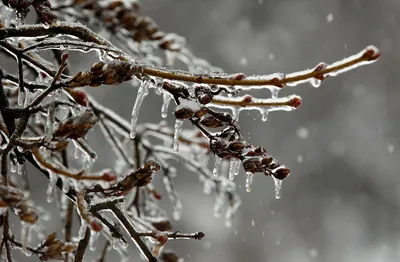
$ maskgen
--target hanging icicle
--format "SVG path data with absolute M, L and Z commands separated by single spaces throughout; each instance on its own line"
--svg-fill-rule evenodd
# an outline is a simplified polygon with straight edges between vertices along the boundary
M 143 80 L 140 85 L 137 95 L 135 103 L 132 110 L 131 119 L 131 126 L 130 135 L 131 139 L 134 139 L 136 135 L 136 129 L 139 113 L 141 107 L 145 97 L 147 96 L 149 92 L 148 88 L 149 85 L 148 80 Z

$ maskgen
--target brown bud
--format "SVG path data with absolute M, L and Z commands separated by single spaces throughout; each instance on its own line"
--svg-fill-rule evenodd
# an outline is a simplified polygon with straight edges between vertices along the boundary
M 151 224 L 155 227 L 153 228 L 155 228 L 160 231 L 168 231 L 172 230 L 172 226 L 170 222 L 166 220 L 165 221 L 155 222 Z
M 220 127 L 224 125 L 223 122 L 213 116 L 210 116 L 203 119 L 199 122 L 200 124 L 205 126 L 209 128 L 215 128 Z
M 190 118 L 194 116 L 195 112 L 190 108 L 186 107 L 184 107 L 177 109 L 174 113 L 176 118 L 182 120 Z
M 232 151 L 237 152 L 241 150 L 246 146 L 243 142 L 239 141 L 232 141 L 234 142 L 230 142 L 228 148 Z
M 280 180 L 282 180 L 288 176 L 289 176 L 290 173 L 290 169 L 285 167 L 282 167 L 275 171 L 272 175 L 276 178 Z

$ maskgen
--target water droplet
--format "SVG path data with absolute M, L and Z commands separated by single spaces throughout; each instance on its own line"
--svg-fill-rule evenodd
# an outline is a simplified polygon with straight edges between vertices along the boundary
M 389 146 L 388 144 L 388 151 L 389 153 L 393 153 L 395 148 L 394 149 L 394 145 L 390 144 Z
M 300 153 L 299 155 L 297 155 L 296 159 L 299 164 L 303 163 L 303 157 Z
M 252 227 L 255 227 L 255 221 L 253 220 L 251 220 L 251 223 Z

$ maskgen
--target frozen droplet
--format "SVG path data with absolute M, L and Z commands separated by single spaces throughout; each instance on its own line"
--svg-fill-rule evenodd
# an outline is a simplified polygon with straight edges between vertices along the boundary
M 96 247 L 97 241 L 100 235 L 100 232 L 97 232 L 93 230 L 91 230 L 90 240 L 89 242 L 89 246 L 91 251 L 95 251 L 96 249 Z
M 309 82 L 310 82 L 312 86 L 316 88 L 320 87 L 320 86 L 322 82 L 323 81 L 314 77 L 312 78 L 310 78 Z
M 299 164 L 300 162 L 300 165 L 303 161 L 303 157 L 300 153 L 299 155 L 297 155 L 296 159 Z
M 263 109 L 261 112 L 261 118 L 263 122 L 267 121 L 268 119 L 269 110 L 267 109 Z
M 82 219 L 81 220 L 81 224 L 79 229 L 78 234 L 79 239 L 84 239 L 87 227 L 88 226 L 86 222 Z
M 388 151 L 389 153 L 393 153 L 395 148 L 394 149 L 394 145 L 390 144 L 389 146 L 388 144 Z
M 247 192 L 251 192 L 252 188 L 251 187 L 253 181 L 254 175 L 252 172 L 247 172 L 245 173 L 246 181 L 246 190 Z
M 327 22 L 329 23 L 333 21 L 334 19 L 334 17 L 332 13 L 329 13 L 326 18 Z
M 131 139 L 134 139 L 136 135 L 136 129 L 138 118 L 139 112 L 145 97 L 149 94 L 148 85 L 149 85 L 148 81 L 142 81 L 140 87 L 139 87 L 135 103 L 132 110 L 131 119 L 131 126 L 130 135 Z
M 24 255 L 30 256 L 31 254 L 31 252 L 27 250 L 27 246 L 29 241 L 29 236 L 30 230 L 32 226 L 32 224 L 22 221 L 21 222 L 21 235 L 22 251 L 26 254 Z
M 170 103 L 171 99 L 171 97 L 168 93 L 164 92 L 163 95 L 163 102 L 161 110 L 161 114 L 162 118 L 166 118 L 167 116 L 168 111 L 168 107 Z
M 49 203 L 53 202 L 53 196 L 54 188 L 55 188 L 58 176 L 56 174 L 49 170 L 49 182 L 47 190 L 47 202 Z
M 215 155 L 214 160 L 213 175 L 214 177 L 218 177 L 220 170 L 222 158 L 218 157 L 220 156 Z
M 301 127 L 297 129 L 296 133 L 299 138 L 303 139 L 307 139 L 309 137 L 309 133 L 308 129 L 304 127 Z
M 240 171 L 240 167 L 241 161 L 238 159 L 233 157 L 230 159 L 229 172 L 229 178 L 230 180 L 234 180 L 235 176 L 237 176 L 238 175 Z
M 24 166 L 26 165 L 22 164 L 20 164 L 17 160 L 17 171 L 18 175 L 23 175 L 24 171 Z
M 276 199 L 280 199 L 281 196 L 280 193 L 282 186 L 282 182 L 284 181 L 276 178 L 272 175 L 271 177 L 272 177 L 274 181 L 275 191 L 275 197 Z
M 252 227 L 255 227 L 255 221 L 253 220 L 251 220 L 251 223 Z
M 173 145 L 173 149 L 175 152 L 179 151 L 179 139 L 182 129 L 183 124 L 183 120 L 177 119 L 176 119 L 175 123 L 174 132 Z

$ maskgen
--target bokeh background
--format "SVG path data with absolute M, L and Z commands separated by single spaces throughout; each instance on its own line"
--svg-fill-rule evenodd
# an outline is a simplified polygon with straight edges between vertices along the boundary
M 195 175 L 183 169 L 175 181 L 183 203 L 184 212 L 181 220 L 174 222 L 174 228 L 183 232 L 202 231 L 207 235 L 202 241 L 171 241 L 166 249 L 172 248 L 188 262 L 231 262 L 235 261 L 302 262 L 315 261 L 342 262 L 383 262 L 400 261 L 400 180 L 398 172 L 400 152 L 398 119 L 400 95 L 398 88 L 400 54 L 399 50 L 400 0 L 394 0 L 148 0 L 142 2 L 141 13 L 152 17 L 163 31 L 176 33 L 185 37 L 192 52 L 229 72 L 243 72 L 247 74 L 288 73 L 313 67 L 321 61 L 329 63 L 358 52 L 370 44 L 377 46 L 382 52 L 382 58 L 376 63 L 327 80 L 317 89 L 308 84 L 285 88 L 279 96 L 297 94 L 303 98 L 303 104 L 297 111 L 271 113 L 267 122 L 262 122 L 258 112 L 241 113 L 240 123 L 243 133 L 252 144 L 263 145 L 277 160 L 291 168 L 293 174 L 283 182 L 282 199 L 275 199 L 273 180 L 261 175 L 256 175 L 251 194 L 246 192 L 243 171 L 236 181 L 243 202 L 230 228 L 224 227 L 224 220 L 213 216 L 213 198 L 204 195 L 202 186 Z M 130 87 L 120 88 L 109 87 L 92 91 L 93 95 L 128 119 L 137 92 Z M 151 94 L 140 113 L 139 121 L 160 121 L 161 97 Z M 48 181 L 39 177 L 33 184 L 37 188 L 36 201 L 42 199 Z M 45 223 L 49 231 L 59 228 L 59 220 L 55 218 Z M 88 252 L 88 261 L 97 257 L 96 253 Z M 175 120 L 169 115 L 168 122 L 172 127 Z M 106 166 L 112 162 L 105 159 L 100 165 Z M 20 258 L 20 261 L 30 261 L 35 258 Z M 107 155 L 109 149 L 103 147 L 103 154 Z M 96 141 L 100 150 L 103 145 L 101 141 Z M 110 256 L 110 261 L 118 261 L 117 257 Z
M 244 188 L 244 173 L 236 179 L 243 202 L 231 228 L 225 228 L 222 220 L 212 216 L 212 199 L 203 196 L 199 182 L 188 174 L 177 179 L 185 210 L 182 220 L 177 225 L 178 229 L 204 231 L 208 237 L 198 243 L 187 241 L 174 245 L 187 261 L 261 261 L 276 262 L 296 261 L 300 262 L 313 261 L 379 262 L 400 261 L 400 211 L 399 144 L 398 103 L 400 96 L 398 91 L 400 0 L 210 0 L 194 1 L 172 0 L 142 0 L 142 12 L 152 16 L 164 31 L 172 31 L 184 36 L 194 53 L 228 72 L 244 72 L 248 74 L 262 74 L 276 72 L 287 73 L 312 67 L 322 61 L 329 63 L 358 52 L 371 43 L 382 51 L 382 58 L 376 63 L 327 80 L 317 90 L 310 85 L 285 88 L 279 95 L 299 94 L 303 99 L 303 106 L 294 112 L 278 112 L 270 114 L 268 122 L 262 122 L 258 113 L 242 113 L 240 122 L 243 132 L 253 144 L 261 144 L 282 163 L 291 167 L 292 175 L 284 181 L 281 200 L 275 200 L 273 181 L 266 177 L 256 175 L 252 193 L 247 193 Z M 160 110 L 156 106 L 156 117 Z

